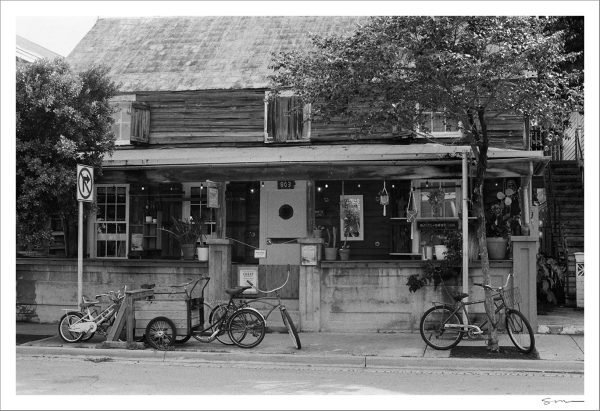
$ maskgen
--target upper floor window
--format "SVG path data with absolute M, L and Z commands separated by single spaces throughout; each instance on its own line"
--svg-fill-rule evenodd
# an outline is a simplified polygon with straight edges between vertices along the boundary
M 462 137 L 462 122 L 451 118 L 445 112 L 422 112 L 418 118 L 418 131 L 431 135 L 433 137 Z
M 149 137 L 150 113 L 149 108 L 143 103 L 132 101 L 113 101 L 113 106 L 116 110 L 113 114 L 114 123 L 112 129 L 116 139 L 115 144 L 120 145 L 135 143 L 148 143 Z M 128 96 L 124 98 L 132 98 Z
M 126 144 L 130 144 L 131 126 L 131 102 L 117 102 L 112 104 L 116 111 L 113 114 L 114 123 L 112 126 L 112 130 L 114 135 L 116 139 L 115 144 L 120 145 Z
M 265 102 L 265 142 L 272 142 L 299 141 L 310 139 L 310 133 L 311 125 L 309 120 L 310 105 L 303 105 L 298 97 L 291 95 L 291 93 L 283 93 L 274 100 Z

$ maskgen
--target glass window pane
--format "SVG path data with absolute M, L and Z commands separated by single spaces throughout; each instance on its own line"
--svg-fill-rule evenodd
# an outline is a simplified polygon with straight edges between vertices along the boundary
M 106 257 L 106 242 L 104 241 L 97 241 L 97 257 Z
M 116 224 L 114 224 L 110 223 L 112 224 L 107 224 L 107 233 L 112 234 L 116 233 Z
M 115 221 L 116 215 L 116 206 L 112 205 L 107 205 L 106 208 L 106 220 L 109 221 Z
M 119 241 L 117 242 L 118 248 L 118 252 L 117 257 L 126 257 L 126 241 Z
M 119 221 L 125 221 L 126 210 L 126 206 L 124 205 L 118 205 L 117 208 L 117 213 L 116 220 Z
M 107 187 L 107 192 L 106 203 L 111 204 L 112 202 L 112 204 L 116 203 L 115 190 L 116 192 L 115 187 Z
M 97 190 L 97 202 L 98 204 L 102 204 L 106 203 L 106 191 L 105 187 L 98 187 Z
M 432 132 L 441 132 L 445 131 L 444 118 L 444 114 L 442 113 L 437 112 L 432 114 Z
M 117 190 L 117 203 L 125 204 L 126 202 L 126 194 L 125 187 L 118 187 Z
M 116 247 L 116 241 L 107 241 L 106 244 L 106 256 L 109 257 L 116 257 L 117 253 L 116 252 L 117 248 Z
M 121 234 L 125 234 L 127 229 L 127 224 L 125 223 L 118 223 L 120 224 L 116 224 L 117 229 L 117 233 Z
M 107 232 L 107 224 L 103 223 L 101 224 L 97 224 L 97 227 L 96 232 L 99 234 L 106 234 Z

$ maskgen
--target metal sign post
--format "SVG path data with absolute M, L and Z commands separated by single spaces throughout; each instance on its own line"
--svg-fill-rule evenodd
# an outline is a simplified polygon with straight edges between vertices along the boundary
M 82 279 L 83 275 L 83 202 L 91 202 L 93 199 L 93 184 L 94 180 L 93 173 L 93 167 L 79 164 L 77 166 L 77 199 L 79 203 L 78 228 L 78 280 L 77 303 L 77 308 L 82 301 L 83 293 L 83 283 Z

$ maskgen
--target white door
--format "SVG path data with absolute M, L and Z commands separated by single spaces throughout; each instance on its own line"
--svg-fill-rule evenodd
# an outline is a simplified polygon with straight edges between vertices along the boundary
M 264 181 L 264 187 L 261 186 L 260 239 L 260 248 L 267 250 L 267 257 L 259 260 L 261 265 L 276 265 L 299 264 L 300 258 L 300 252 L 299 245 L 294 241 L 298 238 L 305 238 L 307 234 L 307 201 L 306 197 L 307 189 L 306 181 L 295 181 L 292 188 L 278 188 L 278 181 Z

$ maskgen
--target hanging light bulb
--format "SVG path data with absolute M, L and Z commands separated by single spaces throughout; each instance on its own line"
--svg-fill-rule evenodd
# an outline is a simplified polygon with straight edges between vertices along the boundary
M 317 191 L 320 192 L 321 192 L 321 187 L 317 187 Z
M 252 193 L 254 193 L 254 188 L 251 188 L 250 191 Z
M 359 182 L 358 187 L 359 189 L 361 186 Z
M 328 184 L 325 184 L 325 188 L 328 188 Z
M 429 187 L 429 183 L 430 182 L 426 181 L 426 187 Z

